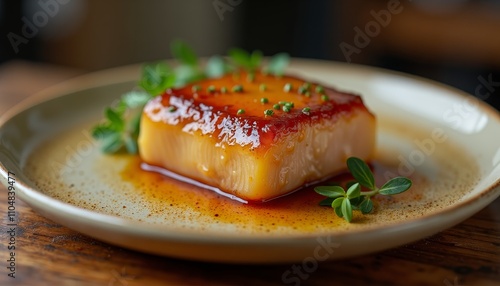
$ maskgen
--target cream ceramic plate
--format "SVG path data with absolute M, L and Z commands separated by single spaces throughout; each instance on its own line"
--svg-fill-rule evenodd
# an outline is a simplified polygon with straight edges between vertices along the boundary
M 379 198 L 375 214 L 355 217 L 355 223 L 348 224 L 336 217 L 331 209 L 316 206 L 317 200 L 299 194 L 268 205 L 248 206 L 222 198 L 211 192 L 201 190 L 140 170 L 133 156 L 104 156 L 88 133 L 90 126 L 99 120 L 104 107 L 133 87 L 139 73 L 139 67 L 133 66 L 95 73 L 70 81 L 39 94 L 4 114 L 0 120 L 0 171 L 4 185 L 9 171 L 16 175 L 16 196 L 47 218 L 97 239 L 125 247 L 154 254 L 206 261 L 263 263 L 337 259 L 386 249 L 421 239 L 459 223 L 493 201 L 500 194 L 500 150 L 497 136 L 500 132 L 500 116 L 492 108 L 454 89 L 415 77 L 359 66 L 308 60 L 295 60 L 289 70 L 311 80 L 361 94 L 369 108 L 378 116 L 377 166 L 389 166 L 388 175 L 398 174 L 413 177 L 415 185 L 411 190 L 393 199 Z

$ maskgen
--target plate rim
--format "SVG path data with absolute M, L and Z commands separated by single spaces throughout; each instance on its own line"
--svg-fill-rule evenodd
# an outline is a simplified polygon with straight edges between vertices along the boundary
M 90 222 L 107 224 L 117 227 L 127 227 L 126 233 L 142 234 L 162 239 L 176 239 L 184 241 L 196 241 L 201 243 L 256 244 L 254 245 L 282 243 L 291 240 L 315 240 L 319 236 L 328 236 L 336 238 L 377 233 L 396 232 L 416 224 L 421 224 L 435 220 L 437 216 L 449 215 L 466 206 L 471 207 L 481 203 L 487 205 L 500 196 L 500 176 L 497 180 L 476 194 L 435 212 L 429 213 L 424 216 L 386 225 L 346 231 L 335 233 L 335 230 L 319 234 L 293 234 L 274 236 L 257 236 L 253 235 L 249 237 L 234 235 L 223 235 L 208 231 L 209 235 L 197 236 L 193 238 L 194 231 L 163 226 L 160 227 L 156 224 L 140 222 L 81 208 L 71 204 L 63 202 L 44 194 L 35 188 L 30 187 L 24 181 L 16 181 L 17 189 L 21 190 L 21 199 L 31 207 L 33 202 L 48 202 L 50 207 L 55 206 L 62 207 L 63 213 L 82 218 Z M 40 104 L 69 94 L 78 91 L 112 84 L 133 81 L 133 79 L 124 79 L 120 74 L 138 75 L 142 64 L 133 64 L 89 73 L 72 78 L 28 97 L 7 110 L 0 118 L 0 129 L 17 115 L 30 110 Z M 342 69 L 347 68 L 354 72 L 360 72 L 402 77 L 426 84 L 432 87 L 448 91 L 453 97 L 467 98 L 472 97 L 477 100 L 480 110 L 500 124 L 500 113 L 487 103 L 461 90 L 429 79 L 418 76 L 376 67 L 331 61 L 297 58 L 292 58 L 292 64 L 310 63 L 315 65 L 320 64 L 336 66 Z M 4 186 L 7 179 L 7 167 L 0 161 L 0 172 Z M 114 80 L 110 81 L 110 74 Z M 472 215 L 466 215 L 465 219 Z

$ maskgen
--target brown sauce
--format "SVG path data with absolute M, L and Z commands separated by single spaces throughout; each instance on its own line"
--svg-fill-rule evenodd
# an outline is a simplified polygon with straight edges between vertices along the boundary
M 121 178 L 133 184 L 135 188 L 151 200 L 162 202 L 163 208 L 155 210 L 160 213 L 164 212 L 171 208 L 181 207 L 204 217 L 211 217 L 213 221 L 224 223 L 257 226 L 268 233 L 276 228 L 293 226 L 293 228 L 311 232 L 321 226 L 332 226 L 344 222 L 336 217 L 331 207 L 319 207 L 318 203 L 325 198 L 314 191 L 314 186 L 306 187 L 284 196 L 267 202 L 254 202 L 244 203 L 224 196 L 208 189 L 181 181 L 159 173 L 144 170 L 141 166 L 143 164 L 138 156 L 130 157 L 127 165 L 121 173 Z M 422 198 L 421 193 L 428 183 L 427 179 L 420 174 L 415 173 L 410 176 L 414 184 L 413 189 L 406 194 L 400 195 L 399 200 L 405 200 L 417 202 Z M 383 177 L 386 172 L 397 172 L 396 168 L 374 160 L 372 167 L 377 182 L 383 183 Z M 344 184 L 352 178 L 347 174 L 343 174 L 316 185 L 323 185 L 333 182 Z M 381 206 L 398 201 L 397 197 L 392 198 L 380 198 L 378 202 Z M 362 215 L 356 214 L 360 220 Z
M 32 184 L 43 193 L 53 198 L 80 208 L 136 221 L 166 226 L 176 229 L 196 230 L 203 233 L 207 231 L 235 235 L 274 236 L 296 234 L 318 234 L 371 228 L 403 222 L 438 212 L 460 201 L 475 185 L 480 173 L 474 159 L 451 139 L 436 143 L 432 154 L 424 158 L 425 162 L 410 170 L 398 158 L 417 159 L 414 141 L 428 139 L 430 130 L 423 130 L 394 123 L 385 122 L 379 133 L 380 142 L 372 165 L 378 185 L 384 183 L 387 178 L 401 173 L 413 180 L 413 187 L 405 193 L 391 197 L 378 196 L 374 199 L 375 207 L 373 213 L 366 215 L 354 212 L 353 223 L 348 223 L 336 216 L 332 208 L 317 205 L 324 197 L 315 193 L 312 186 L 268 202 L 244 204 L 211 191 L 158 174 L 141 169 L 141 161 L 138 156 L 124 155 L 106 155 L 101 153 L 96 142 L 92 142 L 88 134 L 89 126 L 70 130 L 39 145 L 27 158 L 24 169 Z M 330 180 L 345 180 L 343 176 Z

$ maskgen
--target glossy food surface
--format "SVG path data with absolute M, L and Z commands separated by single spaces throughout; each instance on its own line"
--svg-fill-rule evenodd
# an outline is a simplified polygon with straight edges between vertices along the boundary
M 308 82 L 299 78 L 288 76 L 280 76 L 258 73 L 254 75 L 243 73 L 226 74 L 223 78 L 204 80 L 180 89 L 167 90 L 163 95 L 152 100 L 145 108 L 145 115 L 155 122 L 181 126 L 183 132 L 198 133 L 211 136 L 218 144 L 247 146 L 251 148 L 265 149 L 292 132 L 297 132 L 299 123 L 315 124 L 324 119 L 335 119 L 350 113 L 357 109 L 365 109 L 360 97 Z
M 171 171 L 217 188 L 235 198 L 247 201 L 264 201 L 284 195 L 312 182 L 324 179 L 345 169 L 345 160 L 352 155 L 367 160 L 372 156 L 375 146 L 375 118 L 366 108 L 358 96 L 337 91 L 288 76 L 237 73 L 227 75 L 219 79 L 204 80 L 178 90 L 169 90 L 149 102 L 144 109 L 139 140 L 140 155 L 145 163 Z

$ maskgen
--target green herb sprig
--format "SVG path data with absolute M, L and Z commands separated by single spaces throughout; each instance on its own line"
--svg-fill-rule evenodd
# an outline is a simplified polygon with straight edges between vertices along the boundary
M 395 195 L 407 191 L 412 185 L 412 181 L 404 177 L 396 177 L 386 182 L 382 187 L 378 188 L 375 184 L 375 180 L 372 172 L 366 163 L 361 159 L 354 157 L 347 158 L 347 166 L 355 181 L 351 181 L 346 184 L 346 189 L 339 185 L 323 186 L 315 187 L 315 191 L 319 194 L 328 197 L 320 202 L 320 206 L 331 206 L 334 210 L 337 216 L 345 219 L 346 221 L 351 222 L 353 217 L 353 210 L 358 210 L 365 214 L 372 212 L 374 207 L 372 197 L 376 195 Z M 370 191 L 361 191 L 361 186 L 366 188 Z
M 230 49 L 228 59 L 217 55 L 209 58 L 204 68 L 193 49 L 183 41 L 176 40 L 171 43 L 171 53 L 178 63 L 174 68 L 164 62 L 149 63 L 143 66 L 141 77 L 138 82 L 136 89 L 122 95 L 116 104 L 105 109 L 103 121 L 92 128 L 92 137 L 102 142 L 102 150 L 106 153 L 114 153 L 124 149 L 129 153 L 134 154 L 138 151 L 137 139 L 139 134 L 141 111 L 145 104 L 151 99 L 169 88 L 180 87 L 207 78 L 218 78 L 237 69 L 243 69 L 251 73 L 253 73 L 262 67 L 262 55 L 260 51 L 247 52 L 241 49 Z M 266 72 L 281 76 L 289 61 L 288 54 L 278 54 L 270 59 Z M 223 87 L 220 92 L 227 92 L 227 88 Z M 236 91 L 242 91 L 239 87 Z
M 105 109 L 105 121 L 95 126 L 92 130 L 92 136 L 96 139 L 102 141 L 102 150 L 106 153 L 114 153 L 125 147 L 127 152 L 133 154 L 137 153 L 137 140 L 139 133 L 139 129 L 140 117 L 142 108 L 151 97 L 146 91 L 130 91 L 122 96 L 118 103 L 115 107 L 109 107 Z
M 231 60 L 237 67 L 241 67 L 251 73 L 255 72 L 261 65 L 263 56 L 262 51 L 256 50 L 251 53 L 239 48 L 234 48 L 229 51 L 229 56 Z

